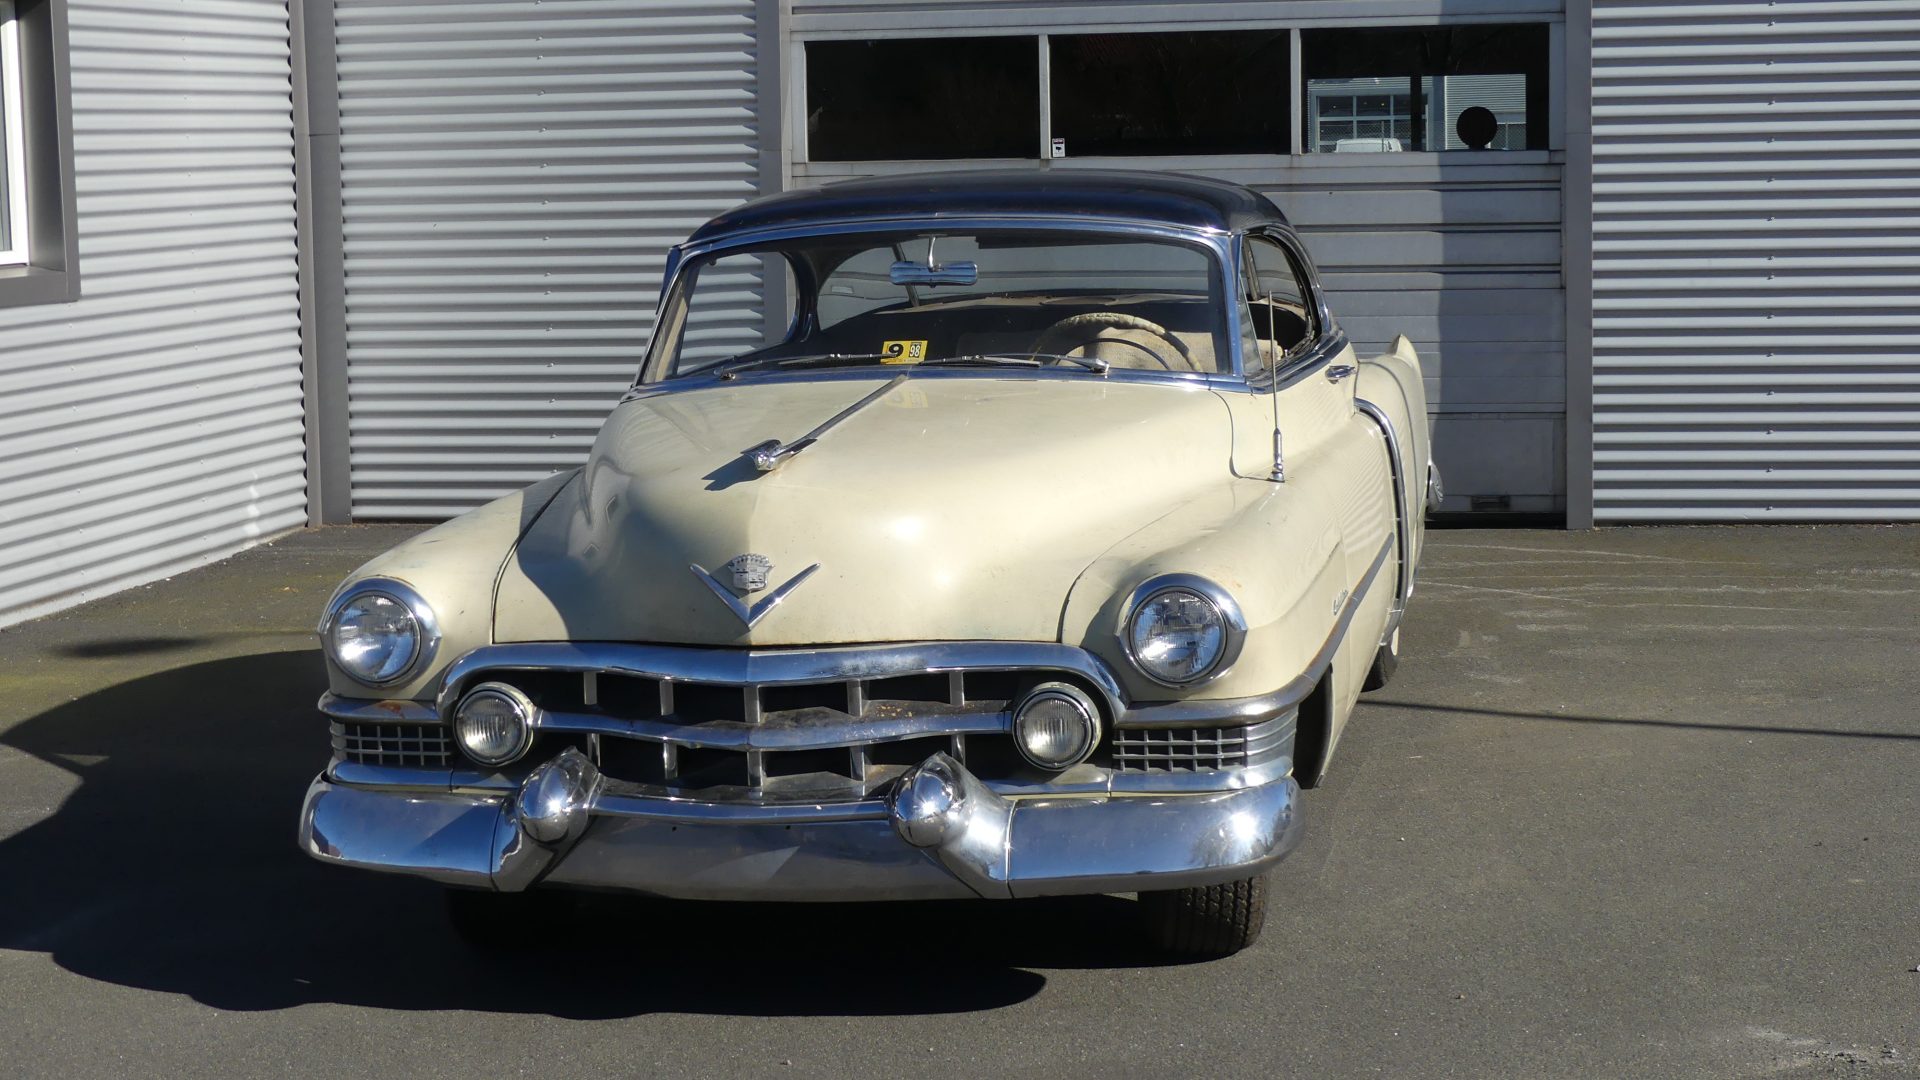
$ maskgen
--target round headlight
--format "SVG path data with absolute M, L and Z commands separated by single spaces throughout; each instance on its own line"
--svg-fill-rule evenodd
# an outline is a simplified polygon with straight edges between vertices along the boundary
M 330 621 L 328 645 L 335 663 L 356 680 L 375 685 L 393 682 L 407 674 L 413 667 L 421 652 L 423 634 L 420 618 L 400 598 L 383 591 L 367 590 L 353 595 L 338 607 Z
M 1069 684 L 1054 682 L 1039 685 L 1023 699 L 1015 710 L 1013 725 L 1016 748 L 1029 763 L 1046 770 L 1062 770 L 1083 761 L 1091 754 L 1099 734 L 1099 711 L 1088 694 Z
M 473 689 L 461 701 L 455 711 L 454 722 L 455 734 L 464 752 L 476 761 L 489 766 L 500 766 L 519 758 L 531 747 L 533 732 L 533 706 L 519 691 L 505 684 L 485 683 Z
M 1235 657 L 1246 628 L 1237 607 L 1221 589 L 1204 580 L 1183 575 L 1150 583 L 1137 594 L 1121 633 L 1128 656 L 1139 671 L 1154 681 L 1169 686 L 1190 685 L 1225 670 Z

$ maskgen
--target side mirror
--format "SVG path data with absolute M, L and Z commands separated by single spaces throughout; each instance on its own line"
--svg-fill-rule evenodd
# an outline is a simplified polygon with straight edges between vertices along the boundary
M 905 260 L 893 263 L 888 273 L 891 284 L 902 286 L 975 285 L 978 276 L 977 265 L 971 261 L 929 265 Z

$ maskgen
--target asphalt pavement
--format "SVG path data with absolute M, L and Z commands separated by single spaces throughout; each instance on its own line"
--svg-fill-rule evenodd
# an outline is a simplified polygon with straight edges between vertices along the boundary
M 469 953 L 445 927 L 432 885 L 311 864 L 292 845 L 298 801 L 328 752 L 313 622 L 339 577 L 412 530 L 391 525 L 303 532 L 214 566 L 0 633 L 0 1076 L 908 1076 L 1693 1077 L 1920 1076 L 1920 527 L 1782 527 L 1436 532 L 1405 630 L 1399 674 L 1355 713 L 1324 786 L 1306 795 L 1307 837 L 1276 875 L 1265 937 L 1249 952 L 1214 963 L 1163 964 L 1146 947 L 1129 897 L 926 905 L 748 906 L 597 900 L 555 924 L 527 927 L 537 947 L 506 958 Z

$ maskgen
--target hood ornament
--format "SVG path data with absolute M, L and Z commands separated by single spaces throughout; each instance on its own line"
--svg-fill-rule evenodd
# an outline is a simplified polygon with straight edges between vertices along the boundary
M 820 563 L 810 565 L 757 603 L 749 604 L 743 599 L 744 595 L 767 590 L 772 561 L 764 555 L 747 553 L 735 557 L 722 566 L 726 581 L 697 564 L 689 564 L 690 571 L 711 590 L 748 629 L 752 628 L 793 590 L 819 569 Z

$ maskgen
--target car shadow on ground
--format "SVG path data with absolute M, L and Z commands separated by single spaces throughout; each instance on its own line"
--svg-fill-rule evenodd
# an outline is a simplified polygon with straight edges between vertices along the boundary
M 591 897 L 563 906 L 567 916 L 527 928 L 530 948 L 510 955 L 475 954 L 445 927 L 438 888 L 418 881 L 323 866 L 296 852 L 295 819 L 304 789 L 325 758 L 326 724 L 312 706 L 321 678 L 317 652 L 262 653 L 180 667 L 97 692 L 17 724 L 0 741 L 78 776 L 79 784 L 53 813 L 0 843 L 0 947 L 46 953 L 70 972 L 120 985 L 183 994 L 224 1011 L 270 1010 L 321 1001 L 397 1009 L 479 1009 L 597 1018 L 665 1011 L 747 1015 L 834 1015 L 944 1013 L 998 1007 L 1028 999 L 1046 984 L 1032 969 L 1153 965 L 1130 900 L 1107 896 L 1010 903 L 791 905 L 697 904 Z M 909 976 L 927 963 L 936 976 Z

